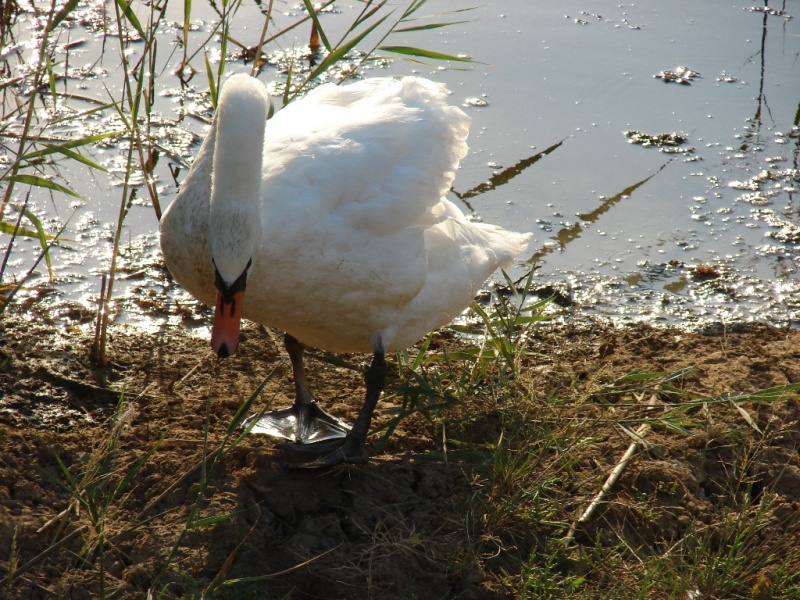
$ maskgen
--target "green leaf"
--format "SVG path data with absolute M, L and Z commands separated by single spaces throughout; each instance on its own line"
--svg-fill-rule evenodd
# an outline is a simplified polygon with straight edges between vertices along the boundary
M 389 15 L 387 14 L 379 19 L 373 24 L 362 32 L 333 50 L 325 58 L 308 77 L 306 81 L 311 81 L 345 56 L 349 51 L 387 19 Z
M 470 58 L 446 54 L 415 47 L 403 46 L 381 46 L 377 49 L 387 52 L 419 58 L 425 58 L 433 60 L 450 61 L 473 63 L 478 63 Z
M 37 156 L 43 156 L 55 153 L 60 153 L 67 157 L 87 165 L 92 168 L 105 172 L 107 172 L 107 169 L 82 155 L 69 149 L 66 145 L 59 145 L 45 144 L 46 149 L 32 153 L 23 158 L 34 158 Z
M 426 338 L 423 343 L 418 352 L 413 362 L 410 367 L 411 370 L 416 370 L 420 365 L 425 354 L 429 347 L 432 340 L 433 333 L 430 333 Z
M 45 233 L 44 227 L 39 218 L 25 206 L 20 206 L 15 204 L 11 204 L 12 208 L 20 212 L 34 225 L 36 232 L 30 236 L 38 239 L 40 244 L 45 261 L 47 266 L 50 279 L 53 280 L 54 277 L 49 249 L 49 241 L 56 237 Z M 20 235 L 18 230 L 17 235 Z
M 80 198 L 80 195 L 68 188 L 43 177 L 27 174 L 17 174 L 17 175 L 5 177 L 3 180 L 28 185 L 45 188 L 64 193 L 71 196 Z
M 221 37 L 220 59 L 217 71 L 217 82 L 221 83 L 226 69 L 227 61 L 226 63 L 227 55 L 227 47 L 229 36 L 229 25 L 228 21 L 223 21 L 223 29 Z
M 38 238 L 39 234 L 35 231 L 27 229 L 21 227 L 17 228 L 15 223 L 0 222 L 0 233 L 11 235 L 17 234 L 15 235 L 19 236 L 33 238 Z
M 404 13 L 401 21 L 405 20 L 409 20 L 412 14 L 414 13 L 427 3 L 428 0 L 416 0 L 411 3 Z
M 476 10 L 477 6 L 444 11 L 442 12 L 421 16 L 412 17 L 411 15 L 428 1 L 424 0 L 419 5 L 413 6 L 406 11 L 400 21 L 401 22 L 406 22 L 424 19 L 428 18 L 453 15 L 454 14 L 469 12 Z
M 665 375 L 661 372 L 640 372 L 634 371 L 619 378 L 618 381 L 621 382 L 633 382 L 648 381 L 659 378 Z
M 144 465 L 154 454 L 163 442 L 165 438 L 162 436 L 141 458 L 136 461 L 133 467 L 128 472 L 124 478 L 118 483 L 113 492 L 114 493 L 109 494 L 107 505 L 112 500 L 119 497 L 122 493 L 139 473 Z
M 448 351 L 446 355 L 438 353 L 428 355 L 425 360 L 426 363 L 432 363 L 449 361 L 451 362 L 456 361 L 473 362 L 481 358 L 482 350 L 477 347 Z
M 785 399 L 785 394 L 793 394 L 800 391 L 800 383 L 793 383 L 775 387 L 758 390 L 753 392 L 731 395 L 730 400 L 736 402 L 752 401 L 757 402 L 781 400 Z
M 214 76 L 214 72 L 207 53 L 204 53 L 205 62 L 207 77 L 209 85 L 209 89 L 211 104 L 216 111 L 218 97 L 216 84 Z
M 666 429 L 673 431 L 685 436 L 691 435 L 691 431 L 681 424 L 675 421 L 667 419 L 659 419 L 657 422 L 662 424 Z
M 519 316 L 514 319 L 514 325 L 520 325 L 550 320 L 549 316 L 543 315 L 535 315 L 533 316 Z
M 121 8 L 125 17 L 136 30 L 142 40 L 146 40 L 147 37 L 134 11 L 132 10 L 131 5 L 124 0 L 116 0 L 117 5 Z
M 447 324 L 447 328 L 457 333 L 465 334 L 470 335 L 480 334 L 484 331 L 480 326 L 476 325 L 463 325 L 452 323 L 448 325 Z
M 267 383 L 274 375 L 278 369 L 282 367 L 282 363 L 274 367 L 267 375 L 257 387 L 240 406 L 228 427 L 225 436 L 230 437 L 245 419 L 253 404 L 259 396 Z
M 59 144 L 47 144 L 45 149 L 30 152 L 22 156 L 20 160 L 25 160 L 29 161 L 33 159 L 57 152 L 62 152 L 62 149 L 69 149 L 91 144 L 112 137 L 124 134 L 124 131 L 113 131 L 87 136 L 76 140 L 72 140 Z
M 369 19 L 385 5 L 386 0 L 379 1 L 376 6 L 372 6 L 372 0 L 368 0 L 358 17 L 354 20 L 346 34 L 353 30 L 361 24 Z
M 52 31 L 77 7 L 79 0 L 69 0 L 56 14 L 50 23 L 48 24 L 46 33 L 50 33 Z
M 52 62 L 49 54 L 46 58 L 46 69 L 48 74 L 49 88 L 54 105 L 54 107 L 57 99 L 55 78 L 52 67 Z
M 673 372 L 665 375 L 664 380 L 665 382 L 670 381 L 677 379 L 681 379 L 689 376 L 693 374 L 696 369 L 692 367 L 687 367 Z
M 192 4 L 192 0 L 184 0 L 184 11 L 183 34 L 183 38 L 184 48 L 186 48 L 188 43 L 188 36 L 190 28 L 190 24 Z
M 149 110 L 146 97 L 142 90 L 143 90 L 144 83 L 147 78 L 141 75 L 134 77 L 136 84 L 135 92 L 132 91 L 129 130 L 136 140 L 139 138 L 138 116 L 143 98 L 145 101 L 145 110 Z
M 232 518 L 233 513 L 224 513 L 226 514 L 216 515 L 212 516 L 201 519 L 192 523 L 188 524 L 188 529 L 194 529 L 216 524 L 222 522 L 226 521 Z
M 285 81 L 284 86 L 284 91 L 282 97 L 282 103 L 284 106 L 289 102 L 289 98 L 295 63 L 293 58 L 290 62 Z M 270 114 L 268 118 L 272 118 Z M 272 104 L 270 108 L 272 111 Z
M 310 0 L 303 0 L 305 6 L 308 13 L 314 24 L 322 42 L 325 47 L 330 53 L 331 47 L 326 35 L 319 21 L 317 13 L 312 4 Z
M 433 23 L 425 25 L 412 26 L 394 29 L 393 33 L 411 32 L 422 31 L 440 28 L 469 22 L 465 20 L 466 21 L 443 22 Z

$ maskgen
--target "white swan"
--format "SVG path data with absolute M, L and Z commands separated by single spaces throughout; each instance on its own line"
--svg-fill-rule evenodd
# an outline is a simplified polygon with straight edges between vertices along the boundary
M 366 462 L 365 437 L 385 379 L 385 352 L 405 348 L 462 313 L 479 287 L 498 266 L 507 266 L 526 246 L 531 234 L 512 233 L 496 226 L 469 222 L 459 208 L 445 198 L 460 160 L 466 154 L 469 119 L 460 109 L 447 105 L 445 88 L 422 78 L 375 78 L 345 86 L 323 85 L 281 110 L 266 122 L 270 100 L 262 83 L 246 75 L 233 75 L 221 89 L 216 117 L 177 197 L 164 214 L 160 224 L 161 247 L 168 267 L 178 282 L 203 303 L 216 306 L 211 345 L 222 359 L 237 351 L 240 316 L 283 330 L 294 370 L 296 399 L 292 408 L 266 415 L 252 429 L 299 442 L 281 447 L 298 453 L 303 466 Z M 366 401 L 352 429 L 318 409 L 305 378 L 302 343 L 332 352 L 373 352 L 373 361 L 366 375 Z

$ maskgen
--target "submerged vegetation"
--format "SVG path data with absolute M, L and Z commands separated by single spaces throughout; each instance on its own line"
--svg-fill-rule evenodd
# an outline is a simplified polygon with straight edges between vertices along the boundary
M 272 403 L 288 385 L 273 345 L 257 330 L 223 376 L 202 355 L 200 342 L 176 333 L 118 338 L 116 348 L 108 346 L 127 220 L 133 207 L 143 205 L 160 217 L 166 155 L 179 176 L 194 140 L 180 124 L 185 118 L 210 119 L 221 79 L 233 63 L 257 73 L 268 68 L 274 96 L 285 104 L 321 81 L 343 81 L 389 58 L 467 64 L 471 59 L 392 41 L 446 27 L 465 13 L 436 14 L 435 1 L 357 1 L 353 20 L 335 34 L 326 14 L 338 10 L 337 1 L 296 3 L 291 25 L 275 28 L 276 1 L 209 3 L 217 19 L 197 24 L 197 3 L 67 2 L 2 4 L 0 74 L 0 233 L 6 245 L 0 271 L 1 333 L 0 386 L 7 391 L 0 432 L 0 593 L 11 598 L 51 597 L 154 598 L 428 597 L 529 598 L 796 598 L 800 592 L 797 372 L 789 363 L 751 357 L 754 343 L 786 361 L 799 360 L 797 335 L 772 330 L 703 340 L 642 328 L 625 333 L 547 326 L 548 302 L 532 295 L 531 278 L 498 286 L 491 301 L 475 305 L 464 320 L 392 359 L 392 382 L 370 440 L 384 453 L 367 467 L 312 475 L 282 473 L 267 443 L 244 436 L 238 427 L 246 413 Z M 54 222 L 31 208 L 29 196 L 50 197 L 55 205 L 79 195 L 61 175 L 69 164 L 118 195 L 104 242 L 109 245 L 93 335 L 71 331 L 66 351 L 43 309 L 25 305 L 38 322 L 29 324 L 15 314 L 15 299 L 42 263 L 50 269 L 54 244 L 76 243 L 68 209 Z M 337 365 L 325 395 L 348 398 L 360 381 L 360 358 L 319 355 L 318 371 Z M 78 22 L 102 40 L 102 55 L 85 68 L 70 61 L 71 30 Z M 79 415 L 53 425 L 29 425 L 39 412 L 34 402 L 68 406 Z M 84 96 L 83 82 L 117 71 L 103 98 Z M 253 40 L 231 36 L 231 23 L 256 15 Z M 164 93 L 182 107 L 173 121 L 157 108 Z M 15 247 L 34 239 L 36 256 L 16 258 Z M 741 368 L 714 379 L 713 366 L 737 361 Z M 310 43 L 298 48 L 287 42 L 300 30 Z M 22 276 L 12 279 L 8 264 L 23 261 Z M 162 91 L 176 77 L 180 88 Z M 714 277 L 697 266 L 695 277 Z

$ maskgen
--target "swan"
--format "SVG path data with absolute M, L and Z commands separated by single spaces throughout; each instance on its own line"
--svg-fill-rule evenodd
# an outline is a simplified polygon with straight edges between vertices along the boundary
M 365 443 L 373 412 L 385 384 L 385 353 L 406 348 L 463 312 L 492 271 L 509 265 L 527 246 L 531 234 L 511 232 L 490 224 L 470 222 L 456 205 L 445 198 L 465 153 L 470 118 L 458 108 L 447 104 L 445 87 L 419 77 L 366 79 L 346 86 L 323 85 L 280 110 L 267 122 L 271 101 L 263 83 L 247 74 L 236 74 L 223 83 L 214 120 L 179 193 L 160 219 L 160 243 L 166 264 L 178 283 L 204 304 L 215 307 L 210 344 L 220 359 L 232 355 L 238 346 L 241 317 L 282 330 L 295 381 L 295 403 L 289 408 L 264 414 L 250 430 L 289 439 L 280 446 L 294 466 L 312 468 L 367 461 Z M 303 353 L 306 345 L 331 352 L 371 352 L 373 361 L 365 373 L 366 397 L 356 421 L 351 427 L 318 408 L 305 374 Z

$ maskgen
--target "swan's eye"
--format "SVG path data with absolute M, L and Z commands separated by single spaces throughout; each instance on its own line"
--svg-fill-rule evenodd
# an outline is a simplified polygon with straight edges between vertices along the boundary
M 246 288 L 247 278 L 249 270 L 252 264 L 252 259 L 250 259 L 245 269 L 237 279 L 232 284 L 228 285 L 225 281 L 214 263 L 215 277 L 215 286 L 222 294 L 222 298 L 225 303 L 231 303 L 235 294 L 239 292 L 243 292 Z

